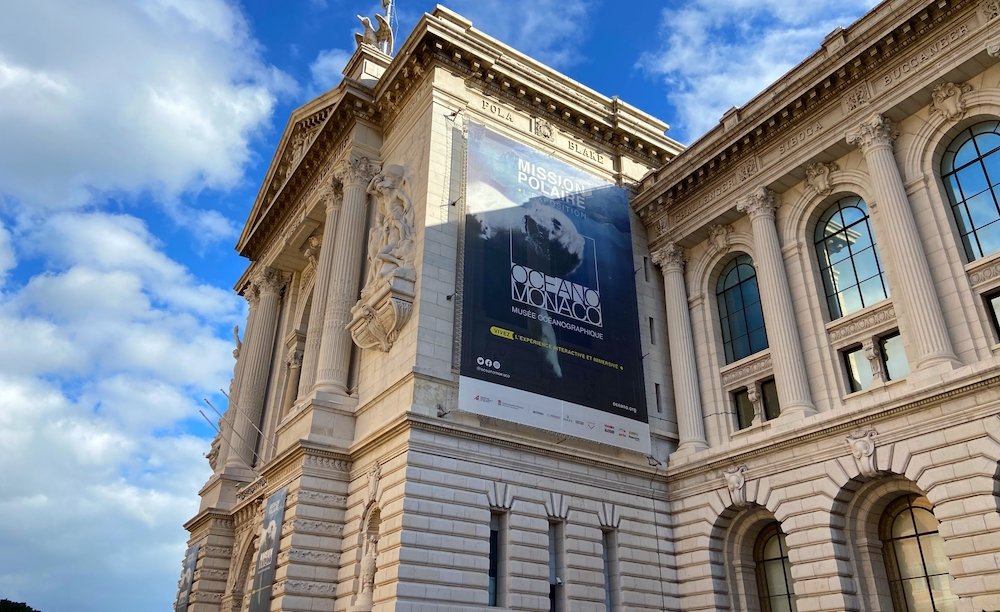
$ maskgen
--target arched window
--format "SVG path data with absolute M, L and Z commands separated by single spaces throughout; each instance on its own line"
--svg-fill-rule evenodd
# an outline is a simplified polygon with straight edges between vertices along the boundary
M 994 120 L 978 123 L 963 131 L 954 139 L 945 152 L 942 161 L 942 176 L 958 228 L 964 244 L 968 260 L 972 261 L 1000 251 L 1000 121 Z
M 743 253 L 728 263 L 722 271 L 717 284 L 717 299 L 726 363 L 731 363 L 767 348 L 768 345 L 755 269 L 751 258 Z
M 887 507 L 880 522 L 880 530 L 886 567 L 894 609 L 903 612 L 951 610 L 958 601 L 952 589 L 952 578 L 947 569 L 947 559 L 943 549 L 944 542 L 938 531 L 938 523 L 932 512 L 929 501 L 923 496 L 909 494 L 898 499 Z
M 888 297 L 888 290 L 885 283 L 883 269 L 869 223 L 869 213 L 867 205 L 860 197 L 850 196 L 837 201 L 824 212 L 816 226 L 814 238 L 817 257 L 831 319 L 836 319 L 871 305 Z
M 788 555 L 784 535 L 780 530 L 779 524 L 775 522 L 764 528 L 758 537 L 755 547 L 754 557 L 761 608 L 762 612 L 791 612 L 796 610 Z

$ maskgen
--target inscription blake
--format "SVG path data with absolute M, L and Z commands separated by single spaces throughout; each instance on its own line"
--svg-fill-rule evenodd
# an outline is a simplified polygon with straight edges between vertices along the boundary
M 905 79 L 914 74 L 927 63 L 934 59 L 941 53 L 945 52 L 948 46 L 965 37 L 969 32 L 968 24 L 963 24 L 951 30 L 907 60 L 893 68 L 882 77 L 882 85 L 887 88 Z
M 567 145 L 569 150 L 585 158 L 596 162 L 599 164 L 605 164 L 605 158 L 599 151 L 584 146 L 576 141 L 568 140 Z

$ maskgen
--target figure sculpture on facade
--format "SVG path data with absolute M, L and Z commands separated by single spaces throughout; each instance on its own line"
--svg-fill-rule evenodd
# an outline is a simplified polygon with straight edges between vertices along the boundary
M 375 222 L 370 230 L 368 247 L 369 271 L 362 296 L 367 296 L 376 290 L 382 283 L 390 282 L 395 275 L 411 280 L 414 278 L 413 260 L 414 256 L 414 214 L 411 200 L 403 191 L 404 176 L 402 166 L 391 165 L 371 179 L 367 192 L 375 196 L 377 203 Z
M 357 16 L 364 29 L 364 33 L 356 33 L 355 38 L 359 47 L 362 45 L 368 45 L 387 53 L 392 48 L 393 42 L 393 34 L 387 18 L 381 14 L 376 14 L 375 19 L 378 25 L 377 29 L 373 27 L 370 19 L 360 15 Z
M 239 335 L 239 325 L 235 325 L 233 329 L 233 333 L 235 344 L 232 354 L 234 359 L 238 359 L 240 351 L 242 346 L 242 342 Z

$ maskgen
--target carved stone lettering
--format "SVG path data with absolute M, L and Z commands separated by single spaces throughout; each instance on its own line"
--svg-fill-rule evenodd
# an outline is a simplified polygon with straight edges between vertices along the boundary
M 950 30 L 900 64 L 896 65 L 882 77 L 882 85 L 887 88 L 896 84 L 919 72 L 920 69 L 933 60 L 940 54 L 946 51 L 948 47 L 968 35 L 970 31 L 968 24 L 963 24 Z

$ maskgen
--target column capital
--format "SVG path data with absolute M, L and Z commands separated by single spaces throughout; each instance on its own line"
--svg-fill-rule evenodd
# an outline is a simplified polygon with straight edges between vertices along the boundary
M 345 185 L 367 185 L 372 179 L 381 169 L 381 164 L 361 155 L 360 157 L 346 159 L 336 165 L 333 170 L 335 178 Z
M 847 133 L 846 140 L 849 145 L 859 147 L 864 155 L 869 150 L 874 147 L 891 147 L 898 134 L 898 129 L 893 122 L 879 113 L 875 113 L 865 120 L 856 128 Z
M 286 355 L 286 365 L 290 368 L 301 368 L 303 360 L 304 352 L 302 349 L 293 346 Z
M 320 197 L 324 203 L 326 212 L 328 213 L 339 210 L 342 205 L 343 199 L 343 186 L 341 182 L 330 177 L 326 179 L 327 183 L 323 185 Z
M 674 242 L 669 242 L 651 253 L 652 261 L 664 271 L 673 270 L 682 271 L 687 259 L 684 249 Z
M 269 267 L 263 267 L 254 274 L 252 281 L 252 285 L 261 295 L 268 294 L 278 294 L 284 288 L 285 282 L 285 275 L 273 268 Z
M 779 205 L 774 193 L 770 190 L 764 187 L 759 187 L 750 192 L 749 194 L 737 202 L 736 207 L 737 211 L 747 214 L 752 221 L 757 218 L 762 217 L 767 217 L 773 219 L 775 215 L 775 211 Z
M 252 309 L 257 305 L 260 296 L 259 293 L 259 289 L 255 283 L 251 280 L 241 294 L 248 303 L 249 307 Z

